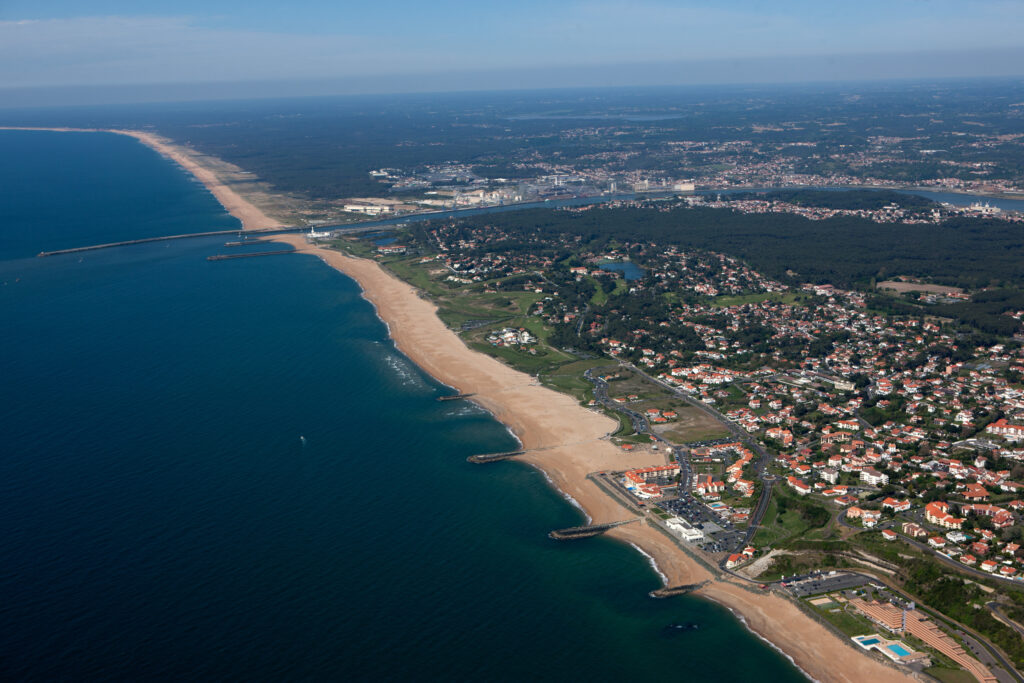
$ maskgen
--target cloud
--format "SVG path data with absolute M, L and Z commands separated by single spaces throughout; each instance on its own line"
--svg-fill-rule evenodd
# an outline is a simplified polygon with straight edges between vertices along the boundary
M 736 1 L 724 6 L 704 0 L 677 3 L 643 0 L 629 4 L 579 0 L 545 8 L 528 5 L 515 11 L 478 5 L 464 11 L 440 5 L 431 25 L 418 27 L 413 14 L 397 12 L 383 0 L 340 22 L 313 27 L 308 21 L 294 23 L 290 32 L 266 28 L 233 29 L 224 18 L 126 16 L 0 21 L 0 87 L 228 82 L 440 74 L 471 70 L 503 70 L 717 60 L 753 60 L 785 57 L 810 59 L 857 54 L 908 54 L 940 50 L 960 51 L 970 66 L 971 51 L 1018 47 L 1024 28 L 1024 11 L 1018 2 L 932 0 L 905 2 L 862 0 L 858 3 Z M 991 62 L 976 61 L 976 75 L 983 75 Z
M 423 64 L 438 68 L 449 68 L 456 62 L 442 54 L 420 50 L 385 38 L 346 35 L 312 36 L 268 32 L 213 29 L 200 26 L 188 17 L 88 17 L 82 18 L 0 22 L 0 87 L 12 86 L 225 81 L 263 79 L 309 78 L 408 71 L 412 65 Z

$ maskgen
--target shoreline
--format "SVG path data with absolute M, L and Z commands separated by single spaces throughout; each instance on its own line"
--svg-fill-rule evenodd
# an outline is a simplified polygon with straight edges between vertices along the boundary
M 310 245 L 301 235 L 280 235 L 261 239 L 292 245 L 297 252 L 318 257 L 326 265 L 353 279 L 386 327 L 397 349 L 426 373 L 462 393 L 475 393 L 474 401 L 505 426 L 528 452 L 518 458 L 541 471 L 554 488 L 594 523 L 620 521 L 634 516 L 586 477 L 591 472 L 664 463 L 662 453 L 628 453 L 613 445 L 606 436 L 617 427 L 613 419 L 579 405 L 573 398 L 542 386 L 533 378 L 470 348 L 437 317 L 435 304 L 420 297 L 417 290 L 384 270 L 377 262 Z M 790 660 L 805 676 L 817 681 L 905 681 L 913 678 L 857 651 L 852 644 L 810 618 L 794 603 L 777 595 L 752 593 L 750 588 L 727 578 L 716 578 L 657 529 L 644 523 L 619 526 L 606 534 L 636 548 L 652 564 L 667 586 L 711 581 L 695 593 L 732 611 L 746 628 Z M 44 128 L 77 132 L 110 132 L 135 138 L 193 174 L 247 230 L 281 226 L 239 195 L 187 151 L 150 133 L 125 130 Z
M 280 235 L 262 239 L 292 245 L 298 253 L 312 255 L 354 280 L 386 326 L 398 350 L 433 378 L 463 393 L 475 393 L 474 400 L 512 431 L 528 452 L 516 458 L 542 471 L 558 492 L 583 510 L 583 514 L 597 524 L 629 519 L 633 515 L 586 477 L 591 472 L 664 463 L 662 453 L 628 453 L 613 445 L 606 437 L 616 426 L 610 418 L 580 406 L 573 398 L 542 386 L 530 376 L 508 367 L 496 359 L 468 348 L 435 314 L 436 306 L 419 296 L 416 289 L 384 270 L 378 263 L 308 244 L 302 235 Z M 913 678 L 857 651 L 850 644 L 806 615 L 797 605 L 775 594 L 751 594 L 751 589 L 732 580 L 716 578 L 656 529 L 644 523 L 616 527 L 605 534 L 638 549 L 667 586 L 711 581 L 693 593 L 731 610 L 754 635 L 768 642 L 812 681 L 907 681 Z
M 198 154 L 157 135 L 143 131 L 123 129 L 54 127 L 0 127 L 0 130 L 44 131 L 57 132 L 96 132 L 116 134 L 132 138 L 172 161 L 191 175 L 208 189 L 229 214 L 241 221 L 242 230 L 261 230 L 288 227 L 285 223 L 270 217 L 236 192 L 223 181 L 211 170 L 203 166 L 196 158 Z

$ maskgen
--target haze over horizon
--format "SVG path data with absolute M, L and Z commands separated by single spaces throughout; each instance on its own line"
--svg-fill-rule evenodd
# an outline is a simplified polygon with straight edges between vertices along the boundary
M 458 0 L 444 0 L 428 5 L 392 0 L 354 7 L 316 1 L 292 8 L 261 0 L 247 3 L 182 1 L 171 7 L 158 0 L 97 0 L 84 12 L 79 4 L 61 0 L 44 5 L 12 0 L 0 6 L 0 86 L 5 106 L 372 93 L 745 83 L 994 77 L 1022 75 L 1024 11 L 1020 3 L 995 0 L 887 2 L 868 0 L 855 7 L 793 0 L 772 3 L 738 0 L 726 7 L 704 0 L 671 3 L 647 0 L 625 7 L 601 1 L 578 1 L 552 7 L 534 0 L 518 3 L 514 9 Z

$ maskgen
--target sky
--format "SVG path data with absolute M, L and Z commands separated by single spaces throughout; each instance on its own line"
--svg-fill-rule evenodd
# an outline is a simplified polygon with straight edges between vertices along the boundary
M 668 85 L 1024 75 L 1024 0 L 651 0 L 621 1 L 591 0 L 493 2 L 456 0 L 344 0 L 292 2 L 201 0 L 0 0 L 0 87 L 9 101 L 48 91 L 100 98 L 165 89 L 181 95 L 216 92 L 215 83 L 236 95 L 268 96 L 279 90 L 299 94 L 639 85 Z

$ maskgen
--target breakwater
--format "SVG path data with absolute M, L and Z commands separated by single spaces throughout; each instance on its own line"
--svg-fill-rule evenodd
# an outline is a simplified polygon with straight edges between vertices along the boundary
M 557 540 L 572 540 L 592 537 L 603 533 L 615 527 L 638 521 L 643 518 L 638 517 L 632 519 L 603 524 L 587 525 L 554 530 L 547 535 L 551 538 Z
M 518 450 L 514 451 L 486 454 L 468 456 L 467 461 L 474 464 L 482 464 L 501 461 L 523 454 L 525 450 Z
M 275 255 L 288 254 L 297 253 L 292 249 L 286 249 L 284 250 L 278 250 L 255 252 L 232 254 L 227 255 L 219 254 L 206 257 L 208 261 L 214 261 L 236 259 Z
M 698 583 L 673 586 L 667 586 L 650 592 L 649 595 L 653 598 L 664 598 L 673 597 L 686 594 L 697 590 L 708 584 L 708 581 Z

